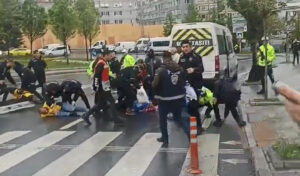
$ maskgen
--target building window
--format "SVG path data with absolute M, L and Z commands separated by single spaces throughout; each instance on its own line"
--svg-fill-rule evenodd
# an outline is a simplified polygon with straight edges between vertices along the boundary
M 119 24 L 123 24 L 123 20 L 119 20 Z

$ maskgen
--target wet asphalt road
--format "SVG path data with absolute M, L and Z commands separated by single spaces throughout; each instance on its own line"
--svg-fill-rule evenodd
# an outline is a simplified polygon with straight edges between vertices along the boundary
M 85 127 L 84 123 L 80 122 L 68 128 L 63 128 L 67 125 L 77 120 L 77 118 L 69 118 L 59 119 L 55 118 L 41 119 L 36 111 L 39 106 L 3 115 L 0 115 L 0 134 L 3 134 L 10 131 L 29 131 L 28 133 L 3 143 L 0 135 L 0 164 L 3 159 L 9 163 L 0 165 L 0 175 L 15 176 L 20 175 L 25 176 L 40 172 L 43 168 L 47 168 L 61 157 L 63 163 L 73 159 L 79 163 L 85 155 L 87 160 L 72 169 L 65 165 L 59 165 L 58 170 L 62 168 L 69 168 L 69 175 L 87 175 L 96 176 L 121 174 L 122 169 L 116 169 L 117 165 L 130 168 L 135 167 L 137 175 L 150 176 L 174 176 L 179 175 L 188 149 L 188 141 L 182 129 L 169 120 L 169 130 L 170 140 L 169 149 L 165 150 L 159 149 L 155 151 L 148 150 L 149 146 L 140 153 L 138 149 L 140 145 L 137 145 L 138 141 L 143 140 L 151 144 L 151 140 L 154 140 L 153 136 L 159 136 L 159 127 L 157 113 L 143 113 L 139 114 L 135 117 L 127 117 L 125 126 L 118 126 L 110 122 L 105 121 L 101 118 L 91 118 L 93 124 L 89 127 Z M 219 176 L 242 176 L 250 176 L 254 175 L 253 167 L 251 163 L 249 153 L 243 149 L 242 142 L 240 135 L 241 131 L 230 115 L 221 129 L 211 126 L 204 134 L 220 134 L 220 140 L 218 170 Z M 120 132 L 103 148 L 89 156 L 95 148 L 87 144 L 82 146 L 84 150 L 79 150 L 84 142 L 100 132 Z M 46 79 L 49 81 L 56 81 L 60 82 L 65 79 L 76 79 L 80 81 L 85 85 L 89 85 L 91 81 L 84 73 L 79 74 L 72 74 L 51 76 Z M 59 134 L 60 140 L 55 141 L 54 137 L 47 139 L 48 142 L 54 140 L 54 146 L 45 146 L 44 141 L 37 145 L 37 140 L 54 132 L 62 133 L 71 132 L 73 134 Z M 239 69 L 239 73 L 245 73 L 250 70 L 251 60 L 240 61 Z M 93 99 L 92 90 L 89 88 L 85 90 L 92 105 Z M 66 154 L 76 148 L 78 148 L 78 155 L 73 155 L 69 156 Z M 226 162 L 227 159 L 245 162 L 233 164 Z M 147 162 L 139 159 L 143 158 L 147 158 L 148 155 L 151 159 Z M 229 141 L 235 141 L 237 144 L 223 144 Z M 97 145 L 101 141 L 93 141 L 91 144 Z M 222 116 L 224 109 L 221 105 L 220 110 Z M 13 153 L 15 157 L 10 157 L 8 153 Z M 107 138 L 99 138 L 104 142 Z M 83 104 L 79 99 L 78 103 L 83 106 Z M 155 144 L 149 148 L 156 148 Z M 152 134 L 152 138 L 146 136 Z M 25 154 L 32 152 L 30 156 Z M 137 161 L 133 164 L 129 161 Z M 33 149 L 29 147 L 38 147 Z

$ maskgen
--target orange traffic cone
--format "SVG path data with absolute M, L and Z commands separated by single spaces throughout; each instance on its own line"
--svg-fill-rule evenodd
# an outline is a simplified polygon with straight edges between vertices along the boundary
M 199 162 L 198 153 L 197 136 L 197 122 L 196 117 L 190 117 L 190 141 L 191 139 L 190 145 L 191 163 L 191 170 L 190 168 L 189 173 L 194 174 L 202 174 L 203 172 L 203 171 L 199 169 Z

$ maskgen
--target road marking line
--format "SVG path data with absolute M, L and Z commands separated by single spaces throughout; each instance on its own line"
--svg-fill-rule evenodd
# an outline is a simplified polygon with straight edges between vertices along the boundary
M 23 101 L 25 102 L 14 103 L 9 105 L 3 106 L 0 107 L 0 114 L 5 114 L 11 112 L 17 111 L 22 109 L 34 107 L 36 105 L 28 101 Z
M 24 135 L 32 131 L 10 131 L 8 132 L 7 132 L 3 134 L 0 135 L 0 144 L 2 144 L 12 140 L 19 137 Z
M 79 118 L 81 119 L 74 120 L 76 121 L 71 122 L 68 124 L 60 128 L 60 130 L 64 130 L 69 129 L 69 128 L 74 126 L 83 121 L 83 119 Z
M 234 165 L 241 164 L 248 164 L 248 159 L 222 159 L 223 162 L 229 163 Z
M 241 142 L 237 141 L 234 141 L 233 140 L 229 141 L 221 142 L 222 144 L 231 145 L 241 145 Z
M 45 147 L 51 146 L 51 145 L 56 143 L 61 140 L 74 133 L 76 131 L 54 131 L 27 144 L 2 156 L 0 158 L 0 173 L 2 173 L 7 170 L 21 162 L 45 149 Z
M 241 154 L 241 155 L 245 154 L 245 151 L 242 149 L 220 149 L 219 152 L 219 154 Z
M 161 134 L 157 133 L 146 133 L 116 164 L 105 176 L 142 176 L 145 171 L 148 167 L 156 154 L 159 150 L 162 144 L 162 143 L 157 142 L 156 139 L 157 138 L 161 136 Z
M 199 157 L 200 163 L 199 161 L 200 169 L 205 173 L 201 176 L 215 176 L 219 174 L 217 172 L 218 168 L 218 164 L 219 146 L 220 134 L 206 134 L 204 135 L 198 136 L 198 147 Z M 190 151 L 189 151 L 186 156 L 180 175 L 181 176 L 185 176 L 189 175 L 188 172 L 190 168 L 190 159 L 191 161 L 190 155 Z
M 64 176 L 69 175 L 77 169 L 83 164 L 95 155 L 102 149 L 122 133 L 120 132 L 98 132 L 98 133 L 94 135 L 81 144 L 77 147 L 73 149 L 69 152 L 64 155 L 51 163 L 33 175 L 36 176 L 47 176 L 51 175 L 60 176 Z

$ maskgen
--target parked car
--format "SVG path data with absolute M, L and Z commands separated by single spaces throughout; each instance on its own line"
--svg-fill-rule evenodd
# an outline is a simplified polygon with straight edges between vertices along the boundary
M 168 37 L 158 37 L 154 38 L 150 38 L 149 45 L 148 49 L 153 49 L 154 53 L 159 55 L 163 53 L 165 51 L 167 51 L 171 48 L 172 44 L 172 39 Z
M 118 42 L 117 44 L 116 42 L 115 49 L 115 50 L 117 53 L 121 53 L 130 52 L 134 51 L 136 45 L 135 42 Z
M 53 48 L 59 46 L 63 45 L 61 44 L 50 44 L 46 45 L 42 48 L 38 49 L 39 52 L 43 54 L 45 53 L 45 51 Z
M 106 40 L 99 40 L 101 41 L 97 41 L 90 49 L 90 50 L 93 49 L 103 49 L 104 45 L 105 47 L 107 43 Z
M 145 51 L 145 47 L 146 49 L 148 45 L 150 39 L 148 38 L 141 38 L 137 41 L 135 49 L 137 52 Z
M 45 51 L 44 54 L 44 56 L 54 57 L 59 56 L 64 56 L 67 55 L 65 54 L 70 55 L 70 51 L 68 46 L 66 51 L 66 46 L 62 45 L 59 46 L 55 47 L 54 47 Z
M 9 52 L 11 56 L 23 56 L 30 55 L 31 54 L 31 50 L 30 50 L 26 48 L 15 48 L 9 51 Z

